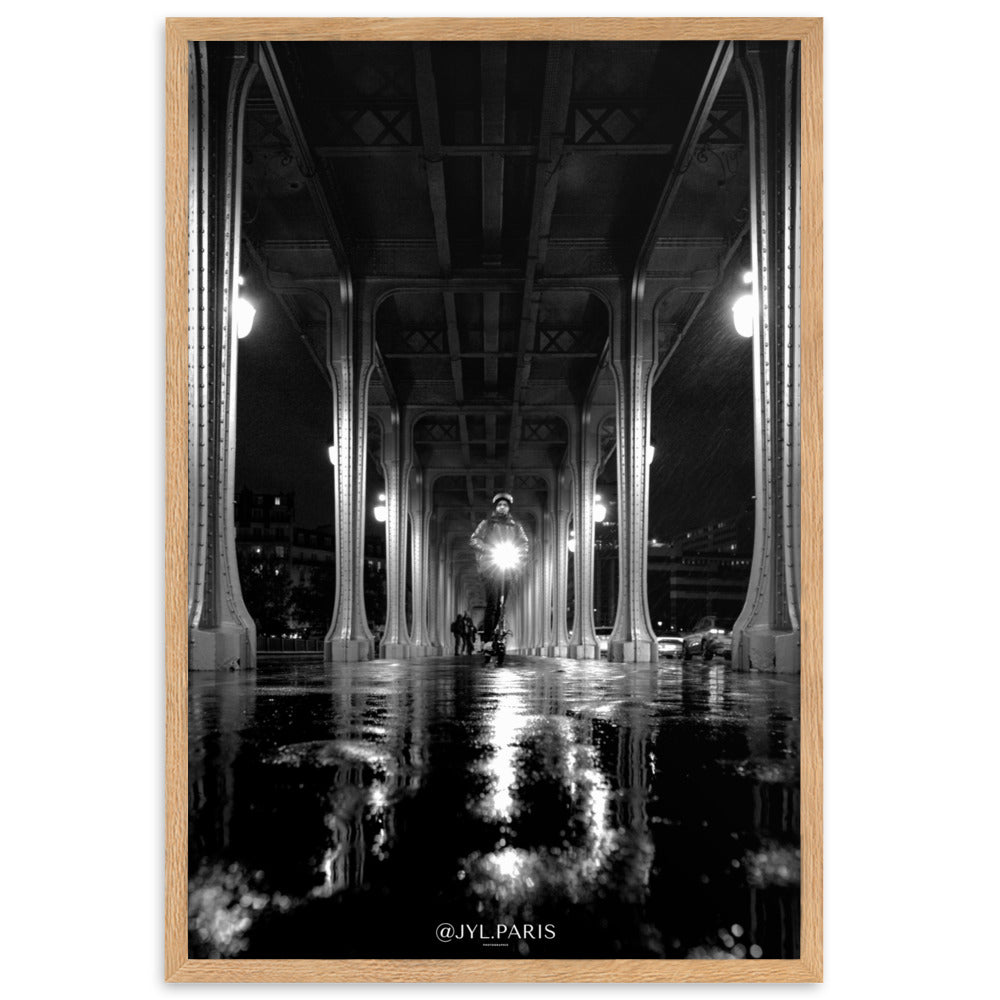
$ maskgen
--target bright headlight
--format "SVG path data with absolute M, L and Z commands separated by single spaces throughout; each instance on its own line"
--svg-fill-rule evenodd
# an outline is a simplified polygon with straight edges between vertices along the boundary
M 515 568 L 519 561 L 519 556 L 517 548 L 511 541 L 502 541 L 493 546 L 491 552 L 491 556 L 494 566 L 501 570 L 509 570 Z

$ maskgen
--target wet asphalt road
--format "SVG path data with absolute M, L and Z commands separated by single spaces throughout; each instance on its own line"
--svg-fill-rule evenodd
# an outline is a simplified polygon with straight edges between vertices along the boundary
M 799 929 L 799 678 L 735 673 L 725 662 L 634 665 L 511 656 L 502 669 L 483 668 L 478 657 L 329 665 L 261 665 L 255 673 L 190 674 L 189 719 L 190 854 L 190 957 L 607 958 L 797 958 Z

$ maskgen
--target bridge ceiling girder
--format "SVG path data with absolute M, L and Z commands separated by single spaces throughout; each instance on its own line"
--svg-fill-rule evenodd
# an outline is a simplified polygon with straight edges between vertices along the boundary
M 583 402 L 613 403 L 615 388 L 606 363 L 613 318 L 606 290 L 627 286 L 642 255 L 660 348 L 666 354 L 699 313 L 707 292 L 718 285 L 746 228 L 748 209 L 747 105 L 738 78 L 720 66 L 716 42 L 488 42 L 455 43 L 385 42 L 272 43 L 269 70 L 254 84 L 246 106 L 244 233 L 252 266 L 266 276 L 297 336 L 320 368 L 327 317 L 310 288 L 339 270 L 369 292 L 355 295 L 354 310 L 366 309 L 379 365 L 369 390 L 372 403 L 434 413 L 413 424 L 413 456 L 422 468 L 454 470 L 454 488 L 435 487 L 434 503 L 479 508 L 526 469 L 558 470 L 570 441 L 569 424 Z M 706 105 L 703 94 L 713 72 L 719 75 Z M 377 462 L 377 434 L 368 449 Z

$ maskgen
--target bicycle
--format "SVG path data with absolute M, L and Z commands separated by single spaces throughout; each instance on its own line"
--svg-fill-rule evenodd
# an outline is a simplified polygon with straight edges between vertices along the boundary
M 505 613 L 507 590 L 510 580 L 509 574 L 513 576 L 523 560 L 525 553 L 508 538 L 493 545 L 489 551 L 490 564 L 497 573 L 499 582 L 496 606 L 496 616 L 492 634 L 488 640 L 484 630 L 483 640 L 485 645 L 488 641 L 489 646 L 484 649 L 484 665 L 488 665 L 492 656 L 496 656 L 497 666 L 502 666 L 506 655 L 506 637 L 512 633 L 505 628 Z
M 496 667 L 502 666 L 506 655 L 506 639 L 511 633 L 505 627 L 505 595 L 501 589 L 498 606 L 496 623 L 490 641 L 489 647 L 484 650 L 484 665 L 489 665 L 491 657 L 496 657 Z

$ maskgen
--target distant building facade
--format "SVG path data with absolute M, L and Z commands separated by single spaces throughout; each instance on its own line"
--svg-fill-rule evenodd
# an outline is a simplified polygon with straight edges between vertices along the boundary
M 648 552 L 648 589 L 651 619 L 658 632 L 670 630 L 685 631 L 702 615 L 714 613 L 724 618 L 735 619 L 743 607 L 749 582 L 753 536 L 753 513 L 748 511 L 740 515 L 684 532 L 665 540 L 651 539 Z
M 749 510 L 737 516 L 713 522 L 678 534 L 666 540 L 651 539 L 648 547 L 647 574 L 650 615 L 657 633 L 688 630 L 702 615 L 714 613 L 724 618 L 735 619 L 744 604 L 749 579 L 753 537 L 753 512 Z M 613 626 L 617 609 L 618 557 L 616 503 L 605 500 L 606 518 L 595 527 L 594 588 L 594 621 L 597 628 Z
M 328 579 L 335 571 L 336 551 L 335 536 L 332 526 L 305 527 L 295 523 L 295 492 L 259 492 L 244 488 L 238 493 L 235 505 L 236 545 L 238 560 L 243 572 L 261 570 L 285 572 L 289 588 L 314 586 L 319 578 Z M 383 620 L 385 609 L 385 560 L 384 541 L 366 539 L 364 571 L 366 603 L 369 617 L 375 626 Z M 290 615 L 288 625 L 291 631 L 301 630 L 304 626 Z M 330 600 L 330 615 L 334 611 Z

